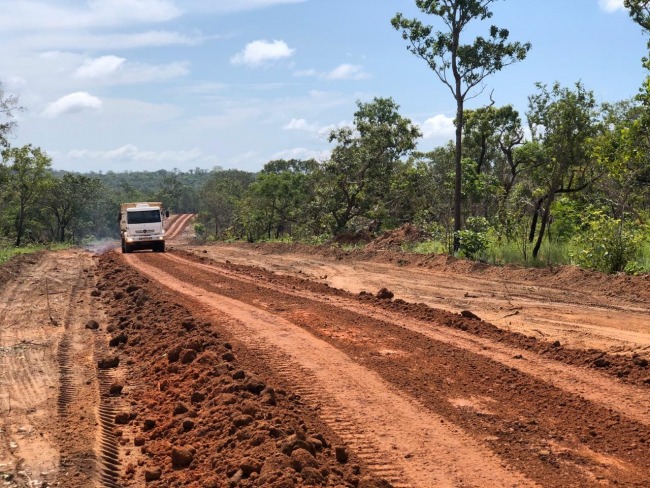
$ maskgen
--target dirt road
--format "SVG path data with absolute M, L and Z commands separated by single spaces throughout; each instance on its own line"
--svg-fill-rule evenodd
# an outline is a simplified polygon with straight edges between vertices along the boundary
M 12 265 L 0 294 L 0 399 L 4 418 L 0 427 L 0 472 L 7 486 L 98 486 L 212 487 L 231 486 L 489 487 L 647 486 L 650 478 L 650 334 L 648 290 L 645 281 L 587 276 L 573 270 L 537 271 L 474 269 L 466 265 L 391 253 L 346 253 L 268 246 L 193 246 L 188 243 L 189 216 L 178 216 L 167 231 L 171 252 L 120 254 L 115 249 L 96 257 L 80 251 L 44 254 Z

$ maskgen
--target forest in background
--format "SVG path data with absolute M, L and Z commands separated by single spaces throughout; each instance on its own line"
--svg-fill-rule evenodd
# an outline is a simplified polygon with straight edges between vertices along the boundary
M 0 147 L 4 147 L 0 169 L 0 241 L 4 247 L 54 242 L 78 244 L 99 239 L 118 237 L 117 212 L 121 201 L 161 201 L 174 213 L 198 213 L 195 229 L 198 239 L 296 241 L 318 243 L 372 235 L 410 223 L 427 232 L 431 239 L 407 250 L 419 252 L 446 252 L 497 264 L 574 264 L 607 272 L 650 273 L 650 77 L 640 81 L 639 95 L 629 100 L 599 105 L 590 89 L 581 83 L 570 86 L 537 84 L 529 97 L 529 107 L 522 115 L 510 105 L 465 109 L 457 94 L 457 139 L 430 152 L 418 152 L 419 127 L 399 113 L 399 107 L 391 97 L 357 103 L 352 126 L 333 130 L 328 137 L 333 146 L 329 160 L 271 160 L 257 173 L 225 169 L 80 174 L 52 170 L 50 157 L 37 146 L 11 147 L 8 136 L 16 126 L 12 114 L 21 109 L 16 98 L 0 90 Z M 499 46 L 506 51 L 496 60 L 477 47 L 462 83 L 470 90 L 478 80 L 472 73 L 489 74 L 505 66 L 504 56 L 522 62 L 527 50 L 522 44 L 506 44 L 507 32 L 494 31 L 492 55 Z M 436 34 L 397 15 L 392 22 L 410 44 L 409 51 L 442 70 L 426 56 L 450 54 L 417 50 L 418 43 Z M 647 1 L 625 0 L 632 17 L 647 33 L 650 16 Z M 486 0 L 449 0 L 441 4 L 487 6 Z M 439 2 L 418 2 L 429 5 L 427 13 L 443 17 L 450 12 L 431 7 Z

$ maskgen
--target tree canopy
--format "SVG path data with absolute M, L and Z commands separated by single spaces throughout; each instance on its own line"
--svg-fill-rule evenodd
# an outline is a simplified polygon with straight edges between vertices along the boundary
M 531 47 L 530 43 L 508 42 L 509 30 L 490 25 L 488 37 L 478 36 L 467 44 L 465 38 L 468 25 L 473 22 L 489 20 L 493 15 L 489 7 L 496 0 L 415 0 L 417 7 L 424 13 L 438 18 L 445 25 L 445 30 L 435 31 L 432 26 L 426 25 L 417 19 L 407 19 L 399 12 L 391 21 L 394 28 L 401 31 L 403 39 L 408 41 L 407 49 L 412 53 L 426 62 L 443 84 L 449 88 L 456 102 L 456 136 L 454 206 L 454 228 L 457 233 L 461 230 L 462 180 L 462 135 L 464 124 L 464 104 L 476 88 L 481 92 L 485 78 L 509 65 L 524 59 Z M 454 251 L 459 249 L 459 239 L 454 238 Z

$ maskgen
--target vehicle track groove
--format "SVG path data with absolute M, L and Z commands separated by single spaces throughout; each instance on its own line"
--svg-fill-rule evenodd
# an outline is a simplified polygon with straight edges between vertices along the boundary
M 379 318 L 435 340 L 459 347 L 498 362 L 562 389 L 613 409 L 650 427 L 650 392 L 624 384 L 586 368 L 566 364 L 543 357 L 530 351 L 503 344 L 462 331 L 443 327 L 432 327 L 431 323 L 411 318 L 406 319 L 391 311 L 375 309 L 367 310 L 357 302 L 347 298 L 335 296 L 322 296 L 307 290 L 289 289 L 289 285 L 266 282 L 262 275 L 252 277 L 221 266 L 217 263 L 211 264 L 200 263 L 183 257 L 175 253 L 169 253 L 165 258 L 206 271 L 217 277 L 226 276 L 236 280 L 282 293 L 286 293 L 340 308 L 374 319 Z
M 281 376 L 292 370 L 300 373 L 291 383 L 291 388 L 308 400 L 312 407 L 332 408 L 330 419 L 346 419 L 350 424 L 335 421 L 330 424 L 334 430 L 339 423 L 344 441 L 356 444 L 354 435 L 365 435 L 364 444 L 374 446 L 379 455 L 368 461 L 375 461 L 391 470 L 394 466 L 406 474 L 401 477 L 397 471 L 393 476 L 400 484 L 416 486 L 459 486 L 486 483 L 492 486 L 537 486 L 519 471 L 504 468 L 503 461 L 461 429 L 420 404 L 415 398 L 399 392 L 361 364 L 287 319 L 267 311 L 265 305 L 251 304 L 232 298 L 217 287 L 205 285 L 208 276 L 188 278 L 171 260 L 144 254 L 123 256 L 126 262 L 133 265 L 148 277 L 162 282 L 165 286 L 190 297 L 203 309 L 208 304 L 220 313 L 211 320 L 224 320 L 222 314 L 231 317 L 227 328 L 249 347 L 250 343 L 265 344 L 276 349 L 269 352 L 267 364 L 274 364 L 272 371 Z M 283 360 L 276 364 L 272 357 L 281 352 L 291 358 L 290 364 Z M 405 458 L 403 450 L 414 444 L 418 446 L 413 454 Z M 304 368 L 318 379 L 301 381 Z M 333 401 L 319 402 L 318 396 L 333 397 Z M 301 388 L 308 388 L 311 383 L 318 389 L 316 393 Z M 323 403 L 339 406 L 328 407 Z

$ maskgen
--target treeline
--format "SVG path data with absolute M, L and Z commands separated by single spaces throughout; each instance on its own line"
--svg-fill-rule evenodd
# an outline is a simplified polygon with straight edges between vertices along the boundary
M 491 107 L 466 111 L 462 161 L 463 169 L 462 229 L 459 233 L 461 254 L 471 258 L 487 259 L 491 248 L 506 247 L 519 254 L 524 262 L 543 258 L 544 247 L 564 246 L 571 262 L 606 271 L 646 270 L 650 223 L 650 174 L 648 133 L 640 137 L 645 118 L 650 114 L 640 99 L 597 107 L 593 94 L 577 83 L 574 87 L 538 86 L 526 115 L 527 127 L 513 106 Z M 201 228 L 209 237 L 255 240 L 272 239 L 325 240 L 342 233 L 359 233 L 392 229 L 409 222 L 425 229 L 450 252 L 453 241 L 454 143 L 424 154 L 414 151 L 419 129 L 398 114 L 398 108 L 391 99 L 377 99 L 369 103 L 359 103 L 352 127 L 332 132 L 330 139 L 336 144 L 329 161 L 270 161 L 257 176 L 236 171 L 212 172 L 201 190 Z
M 155 172 L 95 173 L 82 174 L 51 170 L 51 160 L 41 149 L 28 145 L 22 147 L 4 149 L 0 166 L 0 239 L 17 246 L 28 244 L 56 242 L 77 244 L 97 239 L 120 237 L 116 219 L 120 203 L 134 201 L 162 201 L 169 207 L 179 212 L 195 213 L 199 211 L 199 190 L 208 177 L 209 172 L 201 169 L 185 172 L 160 170 Z
M 374 233 L 411 223 L 426 230 L 450 252 L 455 234 L 459 236 L 461 254 L 474 259 L 488 259 L 498 246 L 512 248 L 524 261 L 545 258 L 543 245 L 567 245 L 572 251 L 571 262 L 606 271 L 641 271 L 648 267 L 643 254 L 648 245 L 650 208 L 650 109 L 643 98 L 598 106 L 592 93 L 579 84 L 572 87 L 540 86 L 531 97 L 525 126 L 519 113 L 510 106 L 466 110 L 463 145 L 463 231 L 453 234 L 454 143 L 425 153 L 415 151 L 420 129 L 402 115 L 393 99 L 377 98 L 367 103 L 359 102 L 352 127 L 337 129 L 329 135 L 334 147 L 329 160 L 280 160 L 268 162 L 259 173 L 223 169 L 206 170 L 76 174 L 50 170 L 51 160 L 40 149 L 29 146 L 5 149 L 0 167 L 0 233 L 15 244 L 50 241 L 73 242 L 117 236 L 116 213 L 120 202 L 159 200 L 176 213 L 198 213 L 198 236 L 207 239 L 243 239 L 251 242 L 279 238 L 319 243 L 342 234 Z

